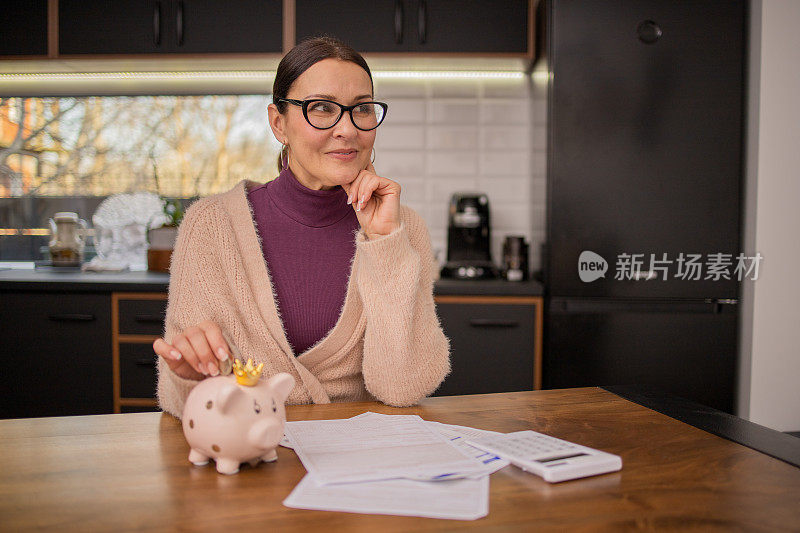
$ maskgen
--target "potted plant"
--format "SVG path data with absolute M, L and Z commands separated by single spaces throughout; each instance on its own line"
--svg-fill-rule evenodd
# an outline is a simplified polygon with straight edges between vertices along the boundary
M 177 235 L 178 227 L 184 215 L 183 209 L 179 200 L 175 199 L 163 199 L 163 222 L 160 226 L 152 227 L 148 230 L 148 250 L 147 254 L 148 264 L 148 270 L 160 272 L 169 272 L 171 257 Z

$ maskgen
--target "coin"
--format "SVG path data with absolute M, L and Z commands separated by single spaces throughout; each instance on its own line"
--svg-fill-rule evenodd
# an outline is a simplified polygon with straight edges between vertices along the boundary
M 232 370 L 232 362 L 230 357 L 219 363 L 219 369 L 220 375 L 225 376 L 231 374 Z

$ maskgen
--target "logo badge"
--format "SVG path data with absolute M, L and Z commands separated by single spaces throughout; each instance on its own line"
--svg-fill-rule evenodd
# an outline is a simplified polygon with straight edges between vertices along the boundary
M 581 281 L 588 283 L 604 277 L 608 269 L 608 263 L 603 257 L 591 251 L 586 250 L 580 254 L 578 262 L 578 271 Z

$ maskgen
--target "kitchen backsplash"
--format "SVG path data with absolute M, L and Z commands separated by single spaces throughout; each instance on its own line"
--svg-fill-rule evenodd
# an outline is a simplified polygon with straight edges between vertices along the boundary
M 492 257 L 496 264 L 501 264 L 501 248 L 504 235 L 523 235 L 530 242 L 531 270 L 538 270 L 541 264 L 540 247 L 545 238 L 546 172 L 546 84 L 529 77 L 520 79 L 376 79 L 376 98 L 389 104 L 388 115 L 377 136 L 375 168 L 380 174 L 398 181 L 403 188 L 402 201 L 420 213 L 428 224 L 434 249 L 440 261 L 444 261 L 446 253 L 447 209 L 451 193 L 458 191 L 483 191 L 489 196 L 492 222 Z
M 268 128 L 265 109 L 271 95 L 178 97 L 170 96 L 55 98 L 13 98 L 0 103 L 0 146 L 37 146 L 37 151 L 14 150 L 0 165 L 0 230 L 5 236 L 0 245 L 0 259 L 39 259 L 38 251 L 46 239 L 46 221 L 55 209 L 75 211 L 90 221 L 93 209 L 80 210 L 110 194 L 148 190 L 175 197 L 203 196 L 226 190 L 242 178 L 265 181 L 275 177 L 278 145 Z M 546 103 L 545 86 L 535 78 L 503 79 L 388 78 L 376 75 L 376 98 L 389 102 L 389 114 L 377 133 L 375 166 L 379 173 L 402 183 L 402 200 L 422 214 L 430 229 L 434 251 L 443 263 L 446 255 L 447 207 L 453 191 L 480 191 L 488 194 L 491 208 L 494 262 L 501 264 L 500 248 L 505 234 L 524 235 L 530 244 L 532 270 L 540 268 L 540 245 L 545 237 L 545 135 Z M 22 120 L 25 125 L 21 143 L 14 144 Z

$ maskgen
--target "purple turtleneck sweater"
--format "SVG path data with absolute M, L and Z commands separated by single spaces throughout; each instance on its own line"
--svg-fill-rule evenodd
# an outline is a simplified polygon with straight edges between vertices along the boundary
M 288 340 L 296 356 L 301 354 L 325 336 L 338 320 L 343 305 L 356 244 L 355 235 L 360 226 L 353 208 L 347 204 L 347 195 L 341 187 L 328 190 L 312 190 L 299 183 L 290 170 L 286 169 L 274 180 L 249 191 L 248 195 L 277 300 L 277 305 Z

